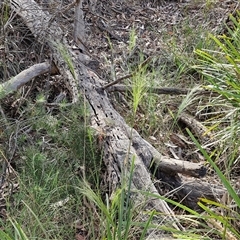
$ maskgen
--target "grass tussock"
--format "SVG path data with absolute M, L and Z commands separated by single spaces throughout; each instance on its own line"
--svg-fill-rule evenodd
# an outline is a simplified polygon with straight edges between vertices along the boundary
M 138 29 L 129 31 L 129 42 L 121 59 L 114 63 L 117 47 L 108 36 L 106 43 L 110 50 L 109 58 L 105 57 L 106 65 L 110 63 L 110 77 L 117 79 L 117 68 L 135 74 L 124 82 L 133 89 L 127 93 L 110 96 L 117 101 L 116 106 L 131 126 L 147 139 L 161 152 L 169 156 L 175 151 L 175 157 L 178 149 L 171 141 L 172 132 L 185 137 L 188 149 L 183 149 L 180 157 L 188 159 L 190 154 L 197 153 L 215 173 L 209 181 L 217 181 L 223 185 L 228 192 L 217 202 L 202 197 L 198 203 L 200 211 L 194 211 L 172 197 L 155 195 L 145 192 L 132 191 L 131 183 L 135 162 L 133 157 L 128 176 L 124 171 L 118 188 L 110 196 L 104 185 L 104 167 L 101 150 L 98 146 L 95 132 L 89 125 L 88 106 L 82 97 L 78 103 L 68 104 L 69 94 L 55 106 L 46 104 L 55 100 L 62 86 L 61 82 L 48 76 L 40 83 L 31 83 L 1 103 L 0 131 L 1 135 L 0 147 L 2 170 L 1 182 L 7 181 L 9 185 L 4 202 L 5 208 L 1 207 L 0 238 L 4 240 L 21 239 L 77 239 L 81 237 L 85 239 L 146 239 L 147 234 L 161 231 L 177 239 L 229 239 L 234 240 L 240 238 L 239 213 L 240 205 L 239 192 L 234 181 L 239 177 L 239 155 L 240 147 L 239 134 L 240 130 L 239 121 L 240 86 L 239 82 L 240 70 L 239 59 L 240 33 L 239 14 L 229 17 L 233 27 L 226 26 L 226 34 L 211 34 L 202 26 L 194 27 L 190 17 L 168 29 L 163 29 L 161 33 L 150 24 L 145 26 L 158 36 L 163 48 L 160 56 L 156 53 L 147 64 L 141 67 L 142 63 L 149 57 L 147 53 L 138 48 L 140 39 Z M 10 23 L 21 31 L 26 27 L 11 18 L 10 8 L 1 4 L 1 22 L 0 55 L 5 48 L 12 52 L 4 52 L 0 61 L 0 77 L 4 82 L 37 59 L 41 62 L 45 59 L 43 47 L 32 43 L 33 36 L 28 32 L 18 43 L 12 44 L 17 35 L 7 27 Z M 147 197 L 161 198 L 172 206 L 177 218 L 186 231 L 179 231 L 166 224 L 155 224 L 163 214 L 153 209 L 143 210 L 146 204 L 145 199 L 134 205 L 132 200 L 140 194 Z M 197 139 L 189 129 L 180 122 L 181 114 L 188 112 L 208 129 L 204 134 L 211 134 L 211 139 L 205 142 Z M 186 96 L 157 95 L 150 89 L 169 86 L 191 89 Z M 209 20 L 209 13 L 215 8 L 218 1 L 209 1 L 192 2 L 198 7 L 201 2 L 202 16 L 204 24 Z M 59 44 L 59 50 L 73 77 L 76 78 L 72 62 L 66 49 Z M 216 93 L 208 97 L 196 94 L 201 87 Z M 27 51 L 32 53 L 31 58 L 21 62 Z M 15 56 L 14 61 L 9 58 Z

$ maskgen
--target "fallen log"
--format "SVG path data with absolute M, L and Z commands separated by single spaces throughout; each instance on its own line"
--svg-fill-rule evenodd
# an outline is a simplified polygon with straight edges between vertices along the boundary
M 131 162 L 135 157 L 135 168 L 132 181 L 132 189 L 136 189 L 148 191 L 158 194 L 157 190 L 151 180 L 151 177 L 147 167 L 143 164 L 143 159 L 137 154 L 136 149 L 131 145 L 131 141 L 126 133 L 127 126 L 124 120 L 115 110 L 112 106 L 108 98 L 107 93 L 103 90 L 98 77 L 81 63 L 81 55 L 72 50 L 67 41 L 61 29 L 48 13 L 43 12 L 41 8 L 32 0 L 12 0 L 10 3 L 11 8 L 16 11 L 36 38 L 41 43 L 46 43 L 52 51 L 54 63 L 58 67 L 59 71 L 69 83 L 73 90 L 73 103 L 78 100 L 79 89 L 89 103 L 91 114 L 92 125 L 96 128 L 101 128 L 101 131 L 106 132 L 106 138 L 103 147 L 103 156 L 107 169 L 108 181 L 111 193 L 114 191 L 120 182 L 121 177 L 121 173 L 125 167 L 123 162 Z M 152 199 L 151 206 L 160 212 L 164 213 L 171 221 L 174 226 L 179 230 L 179 225 L 174 217 L 174 214 L 165 201 L 161 200 Z M 152 160 L 152 155 L 149 150 L 149 156 L 144 160 L 150 164 Z M 115 122 L 111 127 L 107 126 L 105 118 Z M 130 169 L 125 169 L 126 172 Z
M 20 16 L 37 40 L 41 43 L 47 44 L 52 53 L 51 60 L 52 58 L 60 73 L 71 87 L 73 97 L 72 101 L 77 102 L 80 94 L 88 101 L 91 117 L 91 122 L 94 129 L 100 133 L 104 133 L 104 138 L 101 145 L 103 149 L 103 159 L 107 168 L 106 175 L 106 181 L 109 187 L 109 194 L 113 193 L 120 184 L 123 176 L 129 176 L 130 167 L 134 158 L 134 169 L 131 187 L 133 192 L 137 194 L 138 198 L 132 200 L 137 204 L 143 200 L 146 202 L 146 196 L 141 195 L 141 192 L 148 191 L 156 196 L 160 196 L 152 180 L 151 168 L 157 169 L 158 174 L 154 175 L 159 179 L 167 179 L 170 175 L 174 181 L 171 183 L 173 187 L 182 185 L 181 180 L 177 173 L 178 172 L 191 175 L 195 177 L 203 177 L 206 172 L 206 168 L 201 164 L 197 164 L 173 160 L 163 156 L 151 145 L 140 136 L 135 130 L 128 126 L 123 118 L 113 107 L 109 100 L 107 91 L 104 90 L 101 79 L 92 71 L 84 66 L 81 53 L 69 45 L 64 33 L 49 13 L 41 9 L 38 4 L 32 0 L 10 0 L 10 7 Z M 166 202 L 158 198 L 149 197 L 146 206 L 146 210 L 149 206 L 157 211 L 164 213 L 164 220 L 171 224 L 177 229 L 183 229 L 175 217 L 173 212 Z

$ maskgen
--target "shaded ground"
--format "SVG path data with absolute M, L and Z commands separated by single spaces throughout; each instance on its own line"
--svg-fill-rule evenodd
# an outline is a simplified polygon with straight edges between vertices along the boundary
M 92 61 L 92 67 L 101 77 L 106 83 L 124 76 L 130 73 L 146 59 L 151 56 L 153 58 L 148 67 L 149 85 L 156 87 L 174 87 L 189 88 L 203 83 L 200 75 L 191 68 L 195 63 L 194 49 L 209 47 L 209 33 L 214 34 L 223 34 L 226 30 L 226 23 L 231 27 L 228 17 L 230 13 L 235 14 L 239 6 L 239 1 L 125 1 L 102 1 L 89 9 L 86 5 L 86 16 L 88 35 L 87 47 L 92 57 L 97 61 Z M 168 142 L 176 144 L 174 141 L 174 133 L 183 133 L 177 128 L 172 129 L 173 121 L 168 112 L 177 110 L 183 98 L 174 96 L 165 96 L 155 97 L 147 96 L 144 100 L 137 116 L 135 128 L 161 151 L 167 155 L 172 156 L 167 146 L 163 147 L 164 143 Z M 191 103 L 187 109 L 189 113 L 200 121 L 206 121 L 208 117 L 204 114 L 209 110 L 207 104 L 212 101 L 203 96 Z M 126 116 L 126 119 L 130 119 L 132 114 L 131 107 L 124 100 L 120 101 L 118 94 L 111 97 L 116 108 Z M 133 48 L 130 47 L 129 39 L 131 35 L 134 35 L 135 44 Z M 124 83 L 131 83 L 131 79 L 127 79 Z M 185 155 L 191 155 L 188 151 Z M 190 150 L 191 154 L 194 150 Z M 153 109 L 151 106 L 152 100 Z
M 194 63 L 194 49 L 208 47 L 208 34 L 222 34 L 225 30 L 224 24 L 227 20 L 230 13 L 235 13 L 239 6 L 238 1 L 175 1 L 109 1 L 100 0 L 90 6 L 84 2 L 84 8 L 87 34 L 86 51 L 91 57 L 88 67 L 94 70 L 102 79 L 106 83 L 130 73 L 148 57 L 152 57 L 152 62 L 148 65 L 147 73 L 151 80 L 150 85 L 156 87 L 173 87 L 189 88 L 201 83 L 200 75 L 190 68 Z M 194 153 L 196 148 L 190 144 L 180 145 L 178 136 L 185 136 L 184 123 L 175 124 L 170 112 L 176 112 L 182 100 L 182 97 L 153 95 L 145 97 L 136 117 L 134 127 L 147 139 L 158 148 L 160 152 L 166 155 L 186 160 L 201 161 L 203 156 Z M 36 62 L 41 62 L 48 59 L 51 55 L 46 48 L 38 45 L 19 19 L 15 19 L 13 23 L 18 26 L 17 30 L 8 30 L 8 43 L 0 42 L 0 54 L 6 65 L 1 66 L 0 77 L 5 81 Z M 58 77 L 46 76 L 23 87 L 19 93 L 3 100 L 2 105 L 2 123 L 4 127 L 4 116 L 11 119 L 15 122 L 25 120 L 24 112 L 28 101 L 34 101 L 39 94 L 45 95 L 47 103 L 52 103 L 62 92 L 66 93 L 66 101 L 71 99 L 70 93 L 63 80 Z M 48 6 L 41 1 L 37 1 L 42 3 L 42 7 L 48 7 L 58 20 L 66 31 L 70 42 L 72 38 L 73 9 L 58 15 L 62 6 L 48 3 Z M 132 114 L 129 96 L 116 93 L 111 94 L 113 104 L 130 122 Z M 211 101 L 202 96 L 188 106 L 188 112 L 202 122 L 207 121 L 205 104 Z M 16 143 L 11 143 L 12 139 L 2 136 L 1 145 L 6 149 L 6 142 L 10 142 L 9 146 L 10 158 L 14 164 L 18 156 Z M 132 48 L 129 38 L 132 33 Z M 49 138 L 43 132 L 42 137 Z M 236 169 L 235 176 L 240 173 Z M 64 0 L 64 5 L 70 2 Z M 126 84 L 132 81 L 128 78 Z M 46 105 L 48 110 L 53 111 Z M 209 180 L 214 181 L 214 177 Z
M 106 1 L 102 1 L 96 6 L 95 13 L 91 11 L 86 10 L 86 17 L 90 31 L 89 40 L 87 44 L 90 52 L 104 65 L 101 69 L 103 79 L 110 79 L 124 75 L 127 73 L 131 64 L 139 64 L 139 53 L 143 53 L 145 57 L 152 56 L 156 56 L 156 60 L 155 70 L 167 74 L 162 70 L 166 66 L 173 73 L 172 80 L 176 82 L 174 75 L 176 69 L 170 67 L 177 67 L 177 58 L 186 59 L 193 54 L 193 50 L 198 47 L 202 47 L 206 40 L 209 32 L 214 33 L 220 33 L 229 14 L 235 12 L 238 6 L 238 1 L 212 1 L 207 5 L 206 1 L 184 1 L 180 2 L 174 1 L 143 1 L 142 5 L 140 1 L 122 1 L 116 2 Z M 129 52 L 128 45 L 128 41 L 132 30 L 134 30 L 136 35 L 136 48 L 133 52 Z M 167 75 L 160 81 L 161 86 L 170 77 Z M 113 67 L 115 72 L 110 72 Z M 112 49 L 110 47 L 111 43 Z

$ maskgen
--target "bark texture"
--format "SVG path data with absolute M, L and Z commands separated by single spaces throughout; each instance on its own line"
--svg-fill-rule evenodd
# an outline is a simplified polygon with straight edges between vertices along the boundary
M 16 76 L 0 85 L 0 99 L 1 99 L 5 97 L 9 94 L 15 91 L 16 91 L 22 86 L 28 82 L 32 79 L 40 75 L 47 73 L 55 74 L 57 73 L 57 69 L 54 66 L 47 62 L 42 63 L 36 64 L 23 71 Z
M 107 89 L 104 90 L 101 79 L 92 71 L 83 64 L 83 55 L 69 44 L 57 22 L 47 12 L 42 10 L 33 0 L 10 0 L 10 7 L 20 16 L 39 42 L 47 44 L 52 52 L 52 58 L 59 71 L 64 77 L 72 89 L 73 98 L 73 102 L 77 101 L 79 92 L 84 96 L 88 103 L 90 108 L 92 125 L 98 133 L 104 136 L 102 143 L 104 161 L 107 167 L 106 178 L 109 188 L 110 195 L 119 185 L 123 176 L 128 178 L 130 174 L 130 167 L 134 158 L 134 170 L 132 180 L 132 185 L 133 200 L 137 203 L 142 202 L 146 202 L 146 208 L 154 208 L 166 216 L 165 221 L 171 222 L 173 226 L 178 229 L 182 228 L 175 218 L 173 212 L 165 201 L 161 199 L 158 191 L 152 181 L 151 168 L 157 169 L 155 177 L 165 182 L 168 181 L 172 188 L 178 188 L 178 194 L 182 197 L 192 192 L 196 185 L 190 183 L 186 186 L 182 188 L 182 181 L 177 172 L 197 177 L 202 177 L 206 174 L 206 169 L 203 164 L 196 164 L 168 158 L 163 156 L 150 144 L 141 137 L 135 130 L 128 126 L 122 117 L 113 107 L 109 100 Z M 185 203 L 194 208 L 199 197 L 203 195 L 200 185 L 199 189 L 195 189 L 194 195 L 185 198 Z M 211 188 L 207 185 L 206 187 L 211 193 Z M 149 192 L 148 197 L 142 192 Z M 213 198 L 215 193 L 212 193 Z

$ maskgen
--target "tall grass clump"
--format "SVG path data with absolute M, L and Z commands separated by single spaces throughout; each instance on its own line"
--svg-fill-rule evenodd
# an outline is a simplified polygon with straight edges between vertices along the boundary
M 51 111 L 46 111 L 44 97 L 39 95 L 36 102 L 28 102 L 23 115 L 24 119 L 18 123 L 17 134 L 17 150 L 18 158 L 15 163 L 18 176 L 19 190 L 14 195 L 14 202 L 7 202 L 8 209 L 7 210 L 6 220 L 1 222 L 2 229 L 0 232 L 1 239 L 74 239 L 76 232 L 76 223 L 79 222 L 84 226 L 88 214 L 84 210 L 84 197 L 78 189 L 82 181 L 88 181 L 97 192 L 100 183 L 99 178 L 101 166 L 101 155 L 97 150 L 92 131 L 88 125 L 88 112 L 82 101 L 67 107 L 63 104 L 56 109 Z M 10 133 L 14 130 L 14 124 L 12 123 L 12 129 Z
M 112 193 L 110 197 L 107 194 L 104 199 L 97 193 L 96 193 L 89 184 L 90 183 L 84 182 L 80 185 L 78 189 L 86 198 L 89 203 L 88 205 L 93 213 L 93 219 L 95 216 L 95 222 L 91 221 L 92 225 L 91 239 L 101 239 L 112 240 L 123 239 L 121 240 L 130 239 L 145 239 L 146 235 L 146 230 L 143 230 L 148 228 L 149 222 L 142 223 L 138 215 L 137 208 L 133 205 L 131 197 L 132 193 L 131 187 L 132 177 L 134 170 L 134 158 L 130 167 L 130 174 L 127 180 L 122 181 L 120 186 Z M 97 231 L 94 227 L 96 219 L 99 223 Z
M 199 205 L 205 212 L 207 218 L 207 222 L 216 228 L 220 235 L 224 239 L 239 239 L 240 235 L 239 227 L 239 216 L 240 201 L 237 188 L 232 185 L 231 180 L 236 177 L 239 171 L 239 152 L 240 140 L 239 142 L 240 132 L 239 116 L 240 110 L 240 67 L 239 63 L 240 55 L 240 16 L 238 11 L 235 18 L 232 14 L 229 18 L 233 24 L 232 28 L 226 26 L 226 34 L 216 36 L 210 35 L 213 47 L 210 49 L 199 49 L 195 50 L 198 63 L 193 68 L 203 75 L 206 80 L 206 88 L 218 94 L 212 102 L 212 106 L 215 110 L 212 114 L 213 116 L 211 120 L 212 125 L 211 130 L 215 139 L 214 146 L 218 146 L 210 156 L 197 141 L 189 131 L 191 137 L 210 165 L 214 169 L 222 183 L 225 187 L 227 191 L 220 203 L 214 202 L 207 199 L 201 199 Z
M 240 239 L 240 227 L 239 222 L 240 216 L 239 212 L 240 206 L 240 198 L 237 192 L 237 189 L 235 189 L 227 178 L 219 168 L 209 155 L 202 147 L 189 130 L 187 131 L 191 138 L 203 155 L 209 164 L 210 164 L 217 174 L 222 183 L 227 190 L 225 200 L 222 197 L 222 201 L 218 202 L 213 201 L 206 199 L 201 199 L 199 203 L 198 203 L 200 207 L 204 210 L 204 215 L 206 223 L 212 224 L 217 231 L 218 235 L 223 239 Z
M 210 35 L 212 42 L 213 49 L 198 49 L 194 52 L 198 55 L 198 63 L 193 67 L 204 76 L 207 82 L 206 88 L 211 90 L 219 94 L 219 98 L 214 100 L 213 105 L 216 109 L 216 113 L 214 118 L 213 125 L 211 129 L 215 131 L 218 142 L 222 147 L 221 154 L 226 153 L 228 158 L 224 161 L 225 169 L 230 173 L 233 167 L 239 163 L 239 154 L 238 149 L 240 145 L 239 137 L 240 133 L 239 113 L 240 107 L 240 61 L 240 33 L 239 12 L 237 12 L 237 16 L 230 15 L 229 17 L 233 24 L 233 30 L 226 25 L 227 33 L 219 36 Z
M 140 60 L 138 67 L 132 70 L 130 65 L 131 72 L 132 71 L 133 71 L 132 82 L 131 81 L 132 93 L 131 91 L 132 97 L 132 102 L 133 114 L 133 118 L 136 116 L 137 110 L 140 103 L 143 98 L 144 95 L 147 91 L 147 82 L 146 71 L 147 65 L 146 65 L 139 64 L 141 63 L 144 61 L 143 55 L 141 53 L 139 57 Z M 130 32 L 130 36 L 128 50 L 131 53 L 136 46 L 137 41 L 137 37 L 134 29 Z

